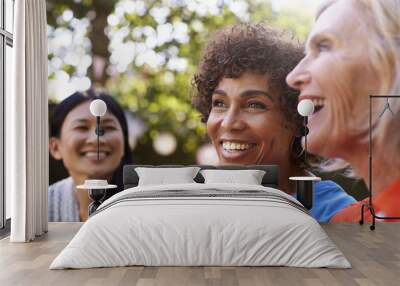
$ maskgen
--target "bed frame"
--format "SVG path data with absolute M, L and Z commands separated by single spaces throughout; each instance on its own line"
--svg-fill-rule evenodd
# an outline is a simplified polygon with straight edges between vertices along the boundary
M 233 170 L 242 170 L 251 169 L 262 170 L 266 171 L 262 181 L 262 185 L 267 187 L 278 188 L 279 169 L 277 165 L 247 165 L 249 166 L 235 165 L 214 166 L 208 165 L 189 165 L 192 166 L 196 166 L 202 169 L 210 169 Z M 125 165 L 123 171 L 123 179 L 124 189 L 135 187 L 138 185 L 139 178 L 135 170 L 136 167 L 156 167 L 161 168 L 182 167 L 186 167 L 183 165 L 161 165 L 157 166 L 149 165 Z M 204 183 L 204 179 L 199 171 L 194 180 L 199 183 Z

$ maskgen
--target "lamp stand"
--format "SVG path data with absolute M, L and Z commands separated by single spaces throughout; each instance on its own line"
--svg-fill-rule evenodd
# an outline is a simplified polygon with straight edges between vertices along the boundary
M 380 216 L 376 215 L 375 210 L 373 205 L 372 194 L 372 100 L 375 98 L 387 98 L 385 99 L 394 98 L 400 98 L 400 95 L 369 95 L 369 198 L 368 203 L 363 203 L 361 207 L 361 218 L 359 222 L 362 226 L 364 222 L 364 208 L 368 208 L 372 217 L 372 225 L 370 225 L 370 230 L 375 230 L 375 219 L 395 220 L 399 220 L 400 217 L 388 217 Z M 391 111 L 389 103 L 387 103 L 384 110 L 379 117 L 381 117 L 388 108 Z
M 304 160 L 305 165 L 307 165 L 307 141 L 308 127 L 307 129 L 308 121 L 308 116 L 304 116 L 304 131 L 305 143 L 304 141 L 305 145 Z
M 96 128 L 95 132 L 97 136 L 97 160 L 99 160 L 99 137 L 104 135 L 105 132 L 103 128 L 101 128 L 100 123 L 100 116 L 96 116 Z
M 92 200 L 88 207 L 88 212 L 89 216 L 94 213 L 101 204 L 102 200 L 105 198 L 107 189 L 88 189 L 88 192 L 89 196 Z

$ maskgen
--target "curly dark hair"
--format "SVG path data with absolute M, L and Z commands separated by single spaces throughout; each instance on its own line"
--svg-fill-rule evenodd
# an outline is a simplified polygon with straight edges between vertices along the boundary
M 212 106 L 212 94 L 222 78 L 237 78 L 246 72 L 251 72 L 264 75 L 268 78 L 268 82 L 271 92 L 279 95 L 278 105 L 286 119 L 285 125 L 294 130 L 295 136 L 299 136 L 302 129 L 302 117 L 297 113 L 298 92 L 287 85 L 285 80 L 287 75 L 298 63 L 304 56 L 303 48 L 299 43 L 295 43 L 285 32 L 270 28 L 262 23 L 255 24 L 238 24 L 218 30 L 207 44 L 197 72 L 193 77 L 192 84 L 196 90 L 191 102 L 201 114 L 203 122 L 207 122 Z M 295 139 L 292 148 L 292 154 L 298 153 L 301 149 L 300 136 Z M 302 167 L 302 157 L 293 155 L 292 161 Z

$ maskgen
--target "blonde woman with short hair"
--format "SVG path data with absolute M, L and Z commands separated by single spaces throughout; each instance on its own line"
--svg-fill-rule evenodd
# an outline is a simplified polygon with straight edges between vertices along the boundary
M 316 104 L 316 111 L 310 119 L 309 125 L 308 146 L 311 153 L 331 158 L 340 158 L 348 162 L 357 174 L 367 181 L 369 177 L 369 162 L 368 157 L 369 139 L 369 95 L 400 95 L 400 0 L 335 0 L 323 2 L 317 13 L 316 21 L 306 44 L 306 56 L 287 77 L 288 84 L 300 91 L 299 100 L 312 99 Z M 373 205 L 377 214 L 386 217 L 400 216 L 400 98 L 392 98 L 387 101 L 382 99 L 372 101 L 373 182 L 372 189 L 374 193 Z M 330 221 L 359 221 L 362 202 L 358 202 L 337 213 Z M 365 207 L 365 216 L 371 220 L 370 212 Z

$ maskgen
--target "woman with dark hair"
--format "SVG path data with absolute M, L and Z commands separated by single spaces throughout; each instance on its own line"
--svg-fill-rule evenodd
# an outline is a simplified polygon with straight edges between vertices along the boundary
M 302 47 L 285 38 L 284 34 L 260 24 L 238 24 L 218 31 L 206 46 L 202 60 L 193 80 L 197 93 L 193 98 L 193 103 L 202 115 L 202 119 L 207 125 L 207 132 L 216 150 L 220 164 L 241 164 L 245 165 L 264 164 L 279 164 L 280 189 L 295 196 L 295 185 L 289 181 L 289 177 L 306 175 L 309 166 L 304 163 L 304 151 L 300 143 L 303 132 L 302 119 L 297 111 L 298 92 L 287 85 L 285 81 L 286 76 L 303 57 Z M 343 189 L 331 181 L 322 181 L 314 185 L 314 201 L 311 213 L 318 221 L 327 221 L 338 211 L 355 201 L 352 197 L 346 194 Z M 308 159 L 316 158 L 307 154 Z
M 51 134 L 49 145 L 51 155 L 57 160 L 62 161 L 70 176 L 49 186 L 49 221 L 85 221 L 88 216 L 88 207 L 90 200 L 86 190 L 78 190 L 75 186 L 83 184 L 86 179 L 106 179 L 111 184 L 116 184 L 118 188 L 106 193 L 108 197 L 123 190 L 122 173 L 123 165 L 132 163 L 131 152 L 128 142 L 128 133 L 127 122 L 123 110 L 119 105 L 110 95 L 90 89 L 86 92 L 76 92 L 64 100 L 55 107 L 51 128 Z M 99 158 L 97 158 L 97 136 L 95 132 L 96 124 L 96 119 L 90 112 L 89 108 L 91 101 L 96 99 L 102 99 L 107 104 L 107 112 L 101 119 L 101 125 L 106 134 L 100 136 L 99 147 Z

